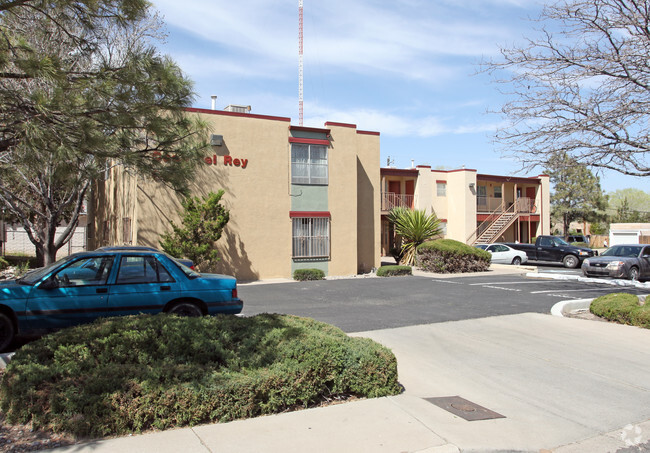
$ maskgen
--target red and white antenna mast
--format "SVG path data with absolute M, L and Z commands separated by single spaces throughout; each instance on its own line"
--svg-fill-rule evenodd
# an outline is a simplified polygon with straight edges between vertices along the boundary
M 299 125 L 303 127 L 303 0 L 299 0 Z

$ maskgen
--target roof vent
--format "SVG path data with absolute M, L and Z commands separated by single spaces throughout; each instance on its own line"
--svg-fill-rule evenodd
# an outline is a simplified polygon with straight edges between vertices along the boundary
M 251 109 L 251 106 L 237 105 L 232 105 L 232 104 L 227 106 L 224 110 L 226 111 L 240 113 L 250 113 Z

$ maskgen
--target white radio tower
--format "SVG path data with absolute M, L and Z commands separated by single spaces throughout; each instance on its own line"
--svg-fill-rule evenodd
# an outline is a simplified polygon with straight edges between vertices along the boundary
M 303 127 L 303 0 L 299 0 L 299 125 Z

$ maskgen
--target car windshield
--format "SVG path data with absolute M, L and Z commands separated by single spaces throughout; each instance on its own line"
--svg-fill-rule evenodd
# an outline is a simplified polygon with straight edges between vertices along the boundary
M 173 261 L 189 279 L 193 279 L 197 278 L 201 276 L 201 274 L 188 267 L 179 261 L 175 258 L 169 255 L 166 256 Z
M 638 257 L 639 254 L 643 246 L 625 245 L 618 245 L 611 247 L 601 254 L 601 256 L 631 257 Z
M 29 272 L 21 278 L 16 281 L 22 284 L 33 285 L 54 269 L 71 260 L 75 257 L 71 255 L 63 258 L 47 266 Z

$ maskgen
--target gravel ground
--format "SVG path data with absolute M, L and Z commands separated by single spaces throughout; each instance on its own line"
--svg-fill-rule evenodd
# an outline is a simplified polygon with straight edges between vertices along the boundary
M 24 425 L 12 425 L 5 423 L 5 419 L 4 415 L 0 413 L 0 451 L 10 453 L 28 452 L 49 449 L 78 443 L 73 437 L 66 435 L 40 431 L 34 431 L 30 426 Z

